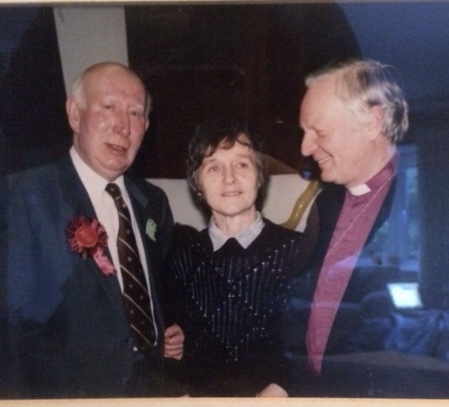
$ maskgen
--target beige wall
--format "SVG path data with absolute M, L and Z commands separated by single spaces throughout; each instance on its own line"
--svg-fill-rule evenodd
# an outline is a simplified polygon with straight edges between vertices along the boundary
M 54 13 L 62 66 L 66 91 L 70 90 L 73 79 L 87 67 L 97 62 L 108 60 L 128 64 L 126 30 L 124 10 L 122 6 L 63 6 L 54 8 Z

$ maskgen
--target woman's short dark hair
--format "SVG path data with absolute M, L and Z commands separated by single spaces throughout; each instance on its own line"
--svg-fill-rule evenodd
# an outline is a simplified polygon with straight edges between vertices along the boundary
M 218 148 L 232 148 L 236 142 L 237 142 L 249 147 L 255 153 L 255 160 L 258 176 L 258 180 L 259 190 L 263 188 L 267 181 L 267 172 L 264 157 L 261 151 L 259 143 L 249 132 L 246 123 L 242 120 L 231 118 L 233 119 L 211 119 L 204 122 L 196 128 L 194 136 L 190 142 L 188 147 L 187 170 L 187 178 L 189 186 L 196 195 L 201 195 L 202 193 L 198 183 L 198 171 L 204 159 L 213 155 Z M 240 138 L 243 134 L 244 139 Z

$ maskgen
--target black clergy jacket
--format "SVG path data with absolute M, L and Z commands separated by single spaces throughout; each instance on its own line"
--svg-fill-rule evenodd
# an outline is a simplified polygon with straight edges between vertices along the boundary
M 396 178 L 391 185 L 359 256 L 336 314 L 325 350 L 321 375 L 317 376 L 310 372 L 307 365 L 306 334 L 311 302 L 317 285 L 318 277 L 344 201 L 346 189 L 342 185 L 324 184 L 321 192 L 314 203 L 306 230 L 318 232 L 318 244 L 305 274 L 299 276 L 295 282 L 290 306 L 296 323 L 291 332 L 291 341 L 286 349 L 291 363 L 291 385 L 288 389 L 290 396 L 321 397 L 351 397 L 448 398 L 447 372 L 422 368 L 413 358 L 417 355 L 435 358 L 439 346 L 444 345 L 444 338 L 434 331 L 426 332 L 431 327 L 440 327 L 441 318 L 449 317 L 425 308 L 411 312 L 400 310 L 395 307 L 387 287 L 387 283 L 407 281 L 407 277 L 389 254 L 388 247 L 379 243 L 392 224 L 392 220 L 402 208 L 398 202 L 398 182 Z

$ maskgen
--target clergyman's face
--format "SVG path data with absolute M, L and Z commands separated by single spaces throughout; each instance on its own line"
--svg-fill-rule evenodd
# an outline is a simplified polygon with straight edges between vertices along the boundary
M 114 66 L 101 69 L 92 73 L 86 78 L 80 100 L 69 98 L 67 105 L 69 121 L 74 132 L 74 146 L 84 162 L 105 179 L 112 181 L 122 174 L 130 167 L 134 160 L 149 124 L 149 121 L 145 114 L 146 94 L 143 84 L 135 75 L 123 68 Z
M 237 141 L 231 148 L 224 148 L 220 147 L 209 157 L 205 157 L 198 171 L 198 183 L 206 201 L 211 210 L 214 217 L 231 218 L 238 217 L 250 224 L 254 220 L 256 211 L 255 204 L 258 191 L 258 170 L 256 164 L 256 159 L 254 151 L 247 146 Z
M 366 181 L 365 176 L 371 171 L 369 167 L 373 147 L 367 130 L 357 119 L 356 115 L 335 93 L 335 79 L 332 75 L 318 80 L 310 86 L 305 95 L 300 108 L 300 125 L 304 132 L 304 136 L 301 146 L 301 153 L 305 156 L 312 156 L 321 169 L 321 177 L 323 181 L 341 184 L 349 187 L 358 185 Z

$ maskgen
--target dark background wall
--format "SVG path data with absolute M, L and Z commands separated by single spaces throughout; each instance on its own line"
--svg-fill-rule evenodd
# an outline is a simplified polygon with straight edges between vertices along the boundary
M 204 119 L 213 115 L 232 114 L 246 118 L 252 131 L 259 135 L 271 160 L 271 172 L 300 171 L 312 164 L 298 155 L 301 135 L 297 122 L 298 105 L 304 92 L 303 79 L 307 73 L 332 60 L 355 56 L 377 59 L 394 66 L 403 77 L 404 90 L 410 105 L 410 130 L 403 144 L 415 145 L 418 189 L 415 221 L 419 223 L 413 245 L 420 272 L 424 297 L 429 305 L 449 307 L 449 284 L 447 274 L 449 262 L 449 224 L 446 219 L 449 208 L 447 193 L 449 185 L 448 89 L 449 79 L 449 2 L 355 3 L 328 3 L 168 5 L 126 5 L 124 9 L 130 66 L 140 72 L 155 98 L 150 128 L 133 170 L 138 175 L 145 177 L 183 177 L 186 147 L 195 127 Z M 7 174 L 44 163 L 64 153 L 72 142 L 64 111 L 65 92 L 60 54 L 52 6 L 2 7 L 0 11 L 0 174 Z M 121 40 L 112 36 L 104 41 Z
M 303 92 L 303 80 L 306 73 L 331 60 L 360 55 L 356 40 L 343 13 L 337 5 L 330 3 L 315 5 L 218 5 L 126 7 L 126 22 L 130 65 L 142 72 L 154 97 L 153 127 L 136 164 L 140 173 L 180 178 L 184 176 L 185 151 L 196 126 L 208 117 L 220 115 L 236 115 L 247 119 L 251 129 L 263 139 L 266 153 L 294 168 L 299 166 L 299 150 L 298 105 Z M 318 48 L 326 52 L 315 52 Z

